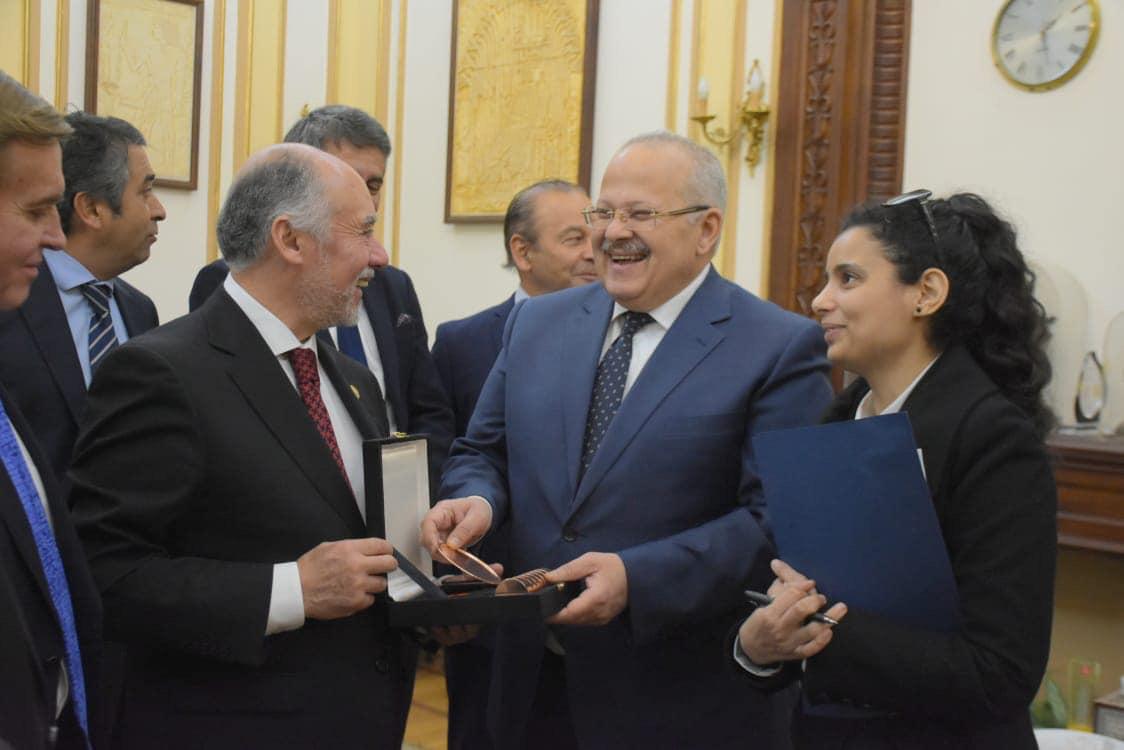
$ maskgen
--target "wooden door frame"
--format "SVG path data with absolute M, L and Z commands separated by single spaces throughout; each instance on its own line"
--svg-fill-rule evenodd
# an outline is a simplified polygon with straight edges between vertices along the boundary
M 810 316 L 812 300 L 823 284 L 825 255 L 847 210 L 866 199 L 891 197 L 901 192 L 911 9 L 911 0 L 784 0 L 782 15 L 780 82 L 775 129 L 775 170 L 768 281 L 768 298 L 786 308 Z

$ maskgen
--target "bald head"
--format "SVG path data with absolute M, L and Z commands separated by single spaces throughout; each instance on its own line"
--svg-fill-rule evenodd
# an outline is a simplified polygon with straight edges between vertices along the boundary
M 270 232 L 275 221 L 284 216 L 292 227 L 309 233 L 322 241 L 327 235 L 332 208 L 325 196 L 325 186 L 330 179 L 354 182 L 365 194 L 366 188 L 353 169 L 339 159 L 323 151 L 303 144 L 284 143 L 268 147 L 252 155 L 236 175 L 220 213 L 216 230 L 219 244 L 224 258 L 234 271 L 249 267 L 261 259 L 269 242 Z

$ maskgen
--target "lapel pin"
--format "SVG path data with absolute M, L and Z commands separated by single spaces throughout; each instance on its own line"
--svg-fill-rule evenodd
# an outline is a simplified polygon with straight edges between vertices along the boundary
M 354 384 L 349 384 L 349 386 L 356 399 L 360 399 L 360 392 Z

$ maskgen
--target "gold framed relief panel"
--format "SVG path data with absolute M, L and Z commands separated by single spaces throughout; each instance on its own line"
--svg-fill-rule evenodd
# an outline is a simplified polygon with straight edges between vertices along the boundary
M 454 0 L 445 211 L 445 222 L 500 222 L 515 192 L 537 181 L 550 178 L 566 179 L 589 189 L 599 0 Z
M 157 186 L 193 190 L 197 187 L 204 0 L 89 0 L 87 22 L 87 53 L 85 107 L 91 113 L 122 118 L 137 127 L 147 140 L 147 152 L 154 169 Z

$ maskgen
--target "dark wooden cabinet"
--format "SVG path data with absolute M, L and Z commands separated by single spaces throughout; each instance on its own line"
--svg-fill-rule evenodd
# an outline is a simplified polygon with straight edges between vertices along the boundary
M 1095 550 L 1124 555 L 1124 437 L 1106 437 L 1095 434 L 1085 435 L 1055 434 L 1046 441 L 1053 462 L 1058 490 L 1058 533 L 1060 546 Z

